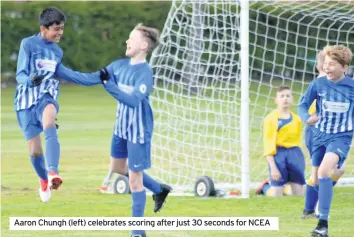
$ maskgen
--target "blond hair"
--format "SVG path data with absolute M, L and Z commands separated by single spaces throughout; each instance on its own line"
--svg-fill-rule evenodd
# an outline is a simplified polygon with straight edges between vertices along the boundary
M 344 67 L 346 65 L 350 65 L 353 55 L 353 54 L 350 48 L 346 47 L 343 45 L 334 45 L 330 46 L 326 46 L 323 50 L 326 56 L 328 56 L 339 63 Z
M 148 40 L 148 53 L 152 52 L 159 44 L 160 43 L 159 36 L 160 38 L 160 33 L 158 29 L 145 26 L 141 23 L 140 23 L 134 27 L 135 30 L 139 30 Z

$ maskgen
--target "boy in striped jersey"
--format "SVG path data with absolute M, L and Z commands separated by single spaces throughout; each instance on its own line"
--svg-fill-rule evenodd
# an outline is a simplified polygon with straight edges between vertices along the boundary
M 309 86 L 302 98 L 298 108 L 299 114 L 303 121 L 308 125 L 313 125 L 312 131 L 312 179 L 318 177 L 319 183 L 319 221 L 317 226 L 312 232 L 312 236 L 317 237 L 321 237 L 328 236 L 328 217 L 333 194 L 333 188 L 331 174 L 334 169 L 341 166 L 347 157 L 352 140 L 354 121 L 354 80 L 345 74 L 352 59 L 353 55 L 350 49 L 342 45 L 324 47 L 325 59 L 324 66 L 325 76 L 315 79 Z M 317 114 L 311 115 L 308 112 L 311 105 L 316 98 L 316 108 Z
M 152 69 L 146 61 L 146 57 L 148 53 L 152 52 L 159 42 L 159 34 L 158 30 L 138 24 L 130 34 L 126 44 L 126 53 L 127 59 L 122 59 L 115 61 L 100 71 L 102 82 L 106 91 L 112 95 L 119 103 L 117 109 L 116 120 L 111 145 L 111 149 L 110 170 L 105 183 L 110 179 L 112 172 L 116 172 L 129 177 L 129 184 L 132 194 L 132 217 L 143 217 L 146 203 L 146 195 L 144 186 L 154 193 L 153 198 L 155 202 L 154 212 L 156 212 L 160 210 L 167 196 L 171 190 L 170 186 L 158 183 L 143 171 L 151 167 L 151 142 L 153 131 L 153 115 L 151 107 L 149 103 L 149 96 L 153 87 L 153 73 Z M 131 236 L 142 237 L 146 236 L 145 230 L 133 230 Z
M 59 93 L 59 78 L 87 86 L 100 83 L 99 72 L 95 73 L 83 73 L 75 72 L 65 67 L 61 63 L 64 54 L 58 44 L 63 34 L 66 19 L 64 14 L 56 8 L 48 8 L 43 10 L 39 17 L 40 27 L 40 33 L 26 38 L 22 40 L 18 57 L 16 77 L 17 84 L 14 105 L 19 125 L 27 141 L 30 153 L 30 159 L 35 170 L 40 179 L 40 185 L 39 192 L 42 202 L 48 202 L 51 196 L 51 189 L 58 189 L 62 182 L 58 169 L 60 153 L 60 145 L 58 140 L 56 124 L 55 123 L 59 107 L 57 100 Z M 41 143 L 40 134 L 44 130 L 46 151 L 45 158 L 48 168 L 46 169 Z
M 318 178 L 316 177 L 312 178 L 311 175 L 306 182 L 306 188 L 305 205 L 301 219 L 314 218 L 318 218 Z M 305 129 L 305 143 L 311 158 L 312 152 L 312 131 L 313 125 L 307 125 Z M 325 54 L 322 49 L 317 56 L 317 61 L 316 68 L 319 73 L 318 78 L 326 75 L 323 69 L 325 58 Z M 344 174 L 345 170 L 345 163 L 340 167 L 335 167 L 332 174 L 332 182 L 333 186 L 335 186 L 340 177 Z M 315 99 L 308 111 L 311 116 L 316 114 L 316 101 Z M 313 167 L 316 171 L 317 173 L 318 167 Z

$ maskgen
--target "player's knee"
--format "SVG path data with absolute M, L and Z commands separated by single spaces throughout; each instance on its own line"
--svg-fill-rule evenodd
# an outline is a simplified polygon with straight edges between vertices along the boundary
M 37 150 L 38 151 L 31 151 L 30 154 L 31 157 L 38 158 L 42 156 L 43 155 L 42 152 Z
M 38 158 L 42 156 L 43 154 L 42 148 L 41 146 L 40 139 L 36 138 L 31 139 L 28 143 L 30 156 L 35 157 L 33 158 Z
M 111 166 L 111 171 L 115 173 L 117 173 L 121 175 L 127 175 L 128 173 L 128 169 L 124 167 L 117 167 Z
M 140 190 L 143 189 L 143 183 L 142 179 L 139 174 L 135 175 L 131 175 L 133 174 L 130 171 L 129 180 L 129 185 L 131 190 L 134 191 Z
M 319 177 L 323 178 L 327 178 L 331 177 L 332 170 L 325 166 L 321 166 L 318 171 L 318 177 L 321 178 Z
M 304 186 L 300 184 L 293 184 L 292 187 L 293 192 L 292 193 L 293 196 L 304 196 Z

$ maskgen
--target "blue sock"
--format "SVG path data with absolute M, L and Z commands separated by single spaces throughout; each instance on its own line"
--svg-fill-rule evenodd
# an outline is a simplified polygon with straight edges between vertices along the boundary
M 143 217 L 144 215 L 145 206 L 146 202 L 146 193 L 144 189 L 143 191 L 139 192 L 132 192 L 132 202 L 133 200 L 132 209 L 132 217 Z M 143 234 L 146 232 L 143 230 L 132 230 L 132 234 Z
M 328 220 L 328 216 L 330 211 L 331 201 L 332 203 L 333 192 L 333 188 L 332 179 L 330 178 L 319 178 L 319 211 L 320 215 L 319 219 L 322 220 Z
M 315 209 L 316 204 L 318 200 L 319 193 L 318 192 L 318 185 L 312 186 L 308 184 L 306 186 L 305 207 L 304 211 L 314 211 Z
M 263 194 L 266 195 L 267 195 L 267 192 L 271 187 L 269 183 L 267 183 L 263 185 L 262 190 Z
M 47 160 L 48 170 L 49 171 L 53 171 L 57 173 L 59 173 L 58 169 L 60 154 L 60 145 L 58 139 L 57 133 L 57 129 L 54 127 L 50 127 L 52 128 L 47 128 L 44 132 L 46 144 L 46 152 L 45 156 Z
M 48 180 L 47 171 L 45 165 L 44 159 L 43 156 L 41 156 L 37 158 L 30 156 L 31 162 L 34 168 L 34 169 L 39 177 L 43 180 Z
M 144 172 L 143 173 L 143 183 L 144 187 L 148 189 L 155 194 L 161 193 L 162 192 L 162 188 L 160 183 L 155 180 L 150 176 Z M 128 173 L 126 176 L 129 177 Z

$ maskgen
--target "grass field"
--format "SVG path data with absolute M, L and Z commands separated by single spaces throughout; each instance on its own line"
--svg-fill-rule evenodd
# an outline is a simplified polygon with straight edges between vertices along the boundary
M 1 224 L 1 235 L 6 237 L 33 236 L 129 236 L 128 231 L 117 232 L 111 231 L 98 232 L 92 231 L 9 231 L 9 216 L 50 216 L 57 217 L 84 216 L 130 217 L 131 200 L 129 195 L 104 195 L 99 193 L 98 189 L 107 171 L 111 136 L 116 106 L 115 101 L 99 86 L 92 88 L 88 88 L 72 86 L 61 86 L 59 122 L 60 126 L 59 135 L 61 146 L 61 155 L 60 168 L 64 181 L 62 188 L 53 194 L 52 200 L 48 203 L 44 204 L 39 201 L 38 192 L 38 182 L 30 163 L 25 141 L 17 124 L 15 114 L 13 110 L 13 101 L 14 87 L 3 88 L 1 98 L 1 186 L 1 207 L 2 211 Z M 174 197 L 170 197 L 161 213 L 154 214 L 152 210 L 152 199 L 148 198 L 146 210 L 146 216 L 220 216 L 228 217 L 235 216 L 274 216 L 279 217 L 280 226 L 279 231 L 265 231 L 261 232 L 253 231 L 242 232 L 210 231 L 171 231 L 167 232 L 157 231 L 148 231 L 148 237 L 176 236 L 185 237 L 231 237 L 235 236 L 248 237 L 260 236 L 265 237 L 307 237 L 316 224 L 315 220 L 299 220 L 303 203 L 303 198 L 290 197 L 275 199 L 253 196 L 248 200 L 230 199 L 204 199 L 192 197 Z M 354 188 L 344 188 L 336 187 L 331 211 L 330 228 L 331 237 L 352 237 L 354 232 Z

